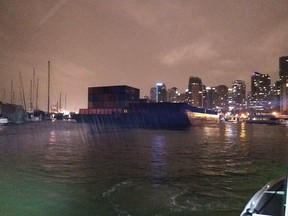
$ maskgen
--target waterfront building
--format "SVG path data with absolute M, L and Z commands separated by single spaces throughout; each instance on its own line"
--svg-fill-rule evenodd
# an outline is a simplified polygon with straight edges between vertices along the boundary
M 203 107 L 203 85 L 201 79 L 199 77 L 195 77 L 191 76 L 189 79 L 188 89 L 189 91 L 189 104 L 195 107 Z
M 235 110 L 235 106 L 233 100 L 233 90 L 231 86 L 229 89 L 228 87 L 228 107 L 229 111 Z
M 156 86 L 156 102 L 167 102 L 167 92 L 166 87 L 164 83 L 157 83 Z
M 253 72 L 251 78 L 251 99 L 250 104 L 254 104 L 254 107 L 258 107 L 257 109 L 265 110 L 269 110 L 270 108 L 270 100 L 271 100 L 270 96 L 271 80 L 269 75 L 267 74 L 262 74 L 258 72 Z
M 152 102 L 156 102 L 156 87 L 152 87 L 150 90 L 150 99 Z
M 26 110 L 20 105 L 13 104 L 7 103 L 3 104 L 5 103 L 0 102 L 0 114 L 6 118 L 8 119 L 8 121 L 15 123 L 20 123 L 25 122 L 28 116 Z
M 229 102 L 228 95 L 228 87 L 224 85 L 218 85 L 220 86 L 212 87 L 205 87 L 205 91 L 203 91 L 203 100 L 204 108 L 214 110 L 220 112 L 227 112 L 228 110 L 228 100 Z
M 286 81 L 287 83 L 288 77 L 288 56 L 283 56 L 279 58 L 279 77 L 281 81 Z
M 203 105 L 205 109 L 211 109 L 211 110 L 215 108 L 215 96 L 216 92 L 215 91 L 215 87 L 207 87 L 209 86 L 205 87 L 205 91 L 203 91 Z
M 215 106 L 214 109 L 218 110 L 216 111 L 220 111 L 224 112 L 228 111 L 228 87 L 224 85 L 220 85 L 216 87 L 215 88 L 214 105 Z
M 234 109 L 238 111 L 243 110 L 245 109 L 246 105 L 246 85 L 244 81 L 242 80 L 237 80 L 233 82 L 232 89 L 232 102 Z
M 267 98 L 270 92 L 270 88 L 271 82 L 270 76 L 267 74 L 262 74 L 258 72 L 253 72 L 252 76 L 251 77 L 251 87 L 252 99 L 256 101 L 267 101 Z
M 280 111 L 284 113 L 287 113 L 288 111 L 288 56 L 283 56 L 279 58 L 279 71 L 280 87 Z
M 189 100 L 190 96 L 189 95 L 191 94 L 187 88 L 184 93 L 179 93 L 178 99 L 179 97 L 179 102 L 185 103 L 189 104 Z
M 271 86 L 270 94 L 271 110 L 280 111 L 280 98 L 281 86 L 281 82 L 280 80 L 276 80 L 274 84 L 274 85 Z
M 174 87 L 170 88 L 172 89 L 168 89 L 168 102 L 177 103 L 181 102 L 179 100 L 179 95 L 178 88 Z

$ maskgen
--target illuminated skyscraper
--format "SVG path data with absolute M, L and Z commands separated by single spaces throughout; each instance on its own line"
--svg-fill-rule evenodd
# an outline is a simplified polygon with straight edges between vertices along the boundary
M 262 74 L 258 72 L 253 72 L 252 76 L 251 77 L 251 92 L 252 100 L 259 102 L 266 102 L 268 98 L 270 92 L 271 80 L 269 75 L 267 74 Z
M 167 102 L 167 92 L 166 87 L 164 83 L 157 83 L 156 86 L 156 102 Z
M 215 88 L 215 94 L 214 98 L 215 102 L 214 103 L 216 109 L 218 110 L 225 111 L 223 112 L 228 111 L 228 87 L 224 85 L 220 85 L 216 87 Z
M 280 88 L 280 111 L 287 113 L 288 111 L 288 56 L 283 56 L 279 58 L 279 77 L 281 85 Z
M 282 56 L 284 57 L 280 57 L 279 60 L 279 77 L 281 81 L 287 82 L 288 78 L 288 56 Z
M 271 86 L 271 99 L 272 97 L 271 101 L 272 105 L 271 103 L 271 109 L 274 110 L 280 111 L 280 102 L 281 86 L 281 82 L 280 80 L 276 80 L 273 86 Z
M 174 88 L 168 89 L 168 102 L 172 102 L 175 103 L 179 102 L 179 93 L 177 88 L 176 87 L 172 87 Z
M 209 86 L 205 87 L 205 91 L 203 91 L 203 107 L 206 109 L 211 109 L 211 110 L 215 108 L 215 87 L 207 87 Z
M 246 85 L 244 81 L 240 80 L 237 80 L 233 82 L 232 89 L 232 102 L 236 110 L 241 110 L 245 108 L 246 104 Z
M 210 109 L 221 112 L 221 111 L 224 112 L 228 111 L 228 87 L 224 85 L 218 85 L 220 86 L 212 87 L 205 87 L 205 91 L 203 91 L 204 108 L 206 109 Z
M 200 78 L 191 76 L 189 79 L 188 89 L 189 91 L 189 104 L 196 107 L 203 107 L 203 87 L 202 82 Z

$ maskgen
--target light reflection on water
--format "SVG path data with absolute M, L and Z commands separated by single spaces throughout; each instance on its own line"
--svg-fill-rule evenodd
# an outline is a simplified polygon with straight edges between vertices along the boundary
M 241 125 L 240 136 L 242 139 L 242 141 L 245 141 L 246 135 L 246 130 L 245 129 L 246 123 L 242 122 Z
M 54 144 L 56 142 L 55 131 L 53 130 L 51 130 L 49 140 L 49 144 Z
M 156 135 L 152 137 L 151 146 L 152 144 L 151 148 L 152 158 L 150 162 L 151 164 L 151 176 L 153 176 L 155 178 L 160 178 L 166 176 L 166 166 L 165 149 L 166 141 L 165 136 Z
M 43 122 L 20 125 L 10 125 L 0 129 L 0 167 L 1 171 L 0 182 L 0 215 L 59 215 L 223 215 L 239 215 L 242 209 L 252 194 L 268 181 L 283 174 L 286 166 L 288 128 L 282 126 L 250 125 L 243 123 L 226 123 L 210 126 L 196 126 L 183 131 L 133 129 L 101 128 L 101 133 L 90 132 L 88 125 L 69 122 Z

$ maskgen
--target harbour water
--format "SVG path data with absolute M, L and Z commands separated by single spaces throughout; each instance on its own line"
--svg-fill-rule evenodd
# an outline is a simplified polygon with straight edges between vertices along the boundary
M 87 125 L 65 121 L 30 123 L 18 125 L 10 125 L 0 128 L 0 216 L 36 216 L 43 215 L 50 216 L 107 215 L 135 216 L 142 215 L 199 215 L 228 216 L 239 215 L 252 195 L 266 183 L 275 178 L 285 174 L 287 166 L 288 127 L 282 126 L 256 125 L 241 123 L 221 123 L 216 125 L 194 126 L 186 130 L 163 130 L 104 128 L 92 132 Z

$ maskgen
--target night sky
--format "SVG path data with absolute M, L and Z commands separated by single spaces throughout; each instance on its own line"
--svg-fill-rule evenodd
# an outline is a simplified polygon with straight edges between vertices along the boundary
M 120 85 L 128 85 L 140 89 L 141 97 L 148 95 L 151 87 L 155 86 L 156 82 L 164 82 L 167 88 L 176 87 L 183 93 L 188 86 L 189 76 L 198 76 L 206 86 L 216 86 L 222 84 L 230 87 L 233 81 L 239 79 L 244 80 L 250 90 L 251 73 L 255 71 L 270 75 L 273 83 L 278 77 L 280 56 L 288 55 L 288 0 L 175 0 L 41 0 L 0 0 L 0 69 L 1 73 L 0 84 L 0 101 L 6 90 L 6 102 L 10 101 L 11 80 L 13 80 L 16 102 L 19 101 L 19 70 L 22 73 L 25 91 L 26 101 L 29 101 L 29 86 L 35 66 L 36 76 L 40 80 L 39 103 L 41 109 L 47 109 L 47 82 L 48 60 L 51 60 L 51 103 L 56 103 L 62 91 L 63 98 L 67 93 L 67 108 L 73 111 L 87 107 L 87 88 L 93 86 Z

